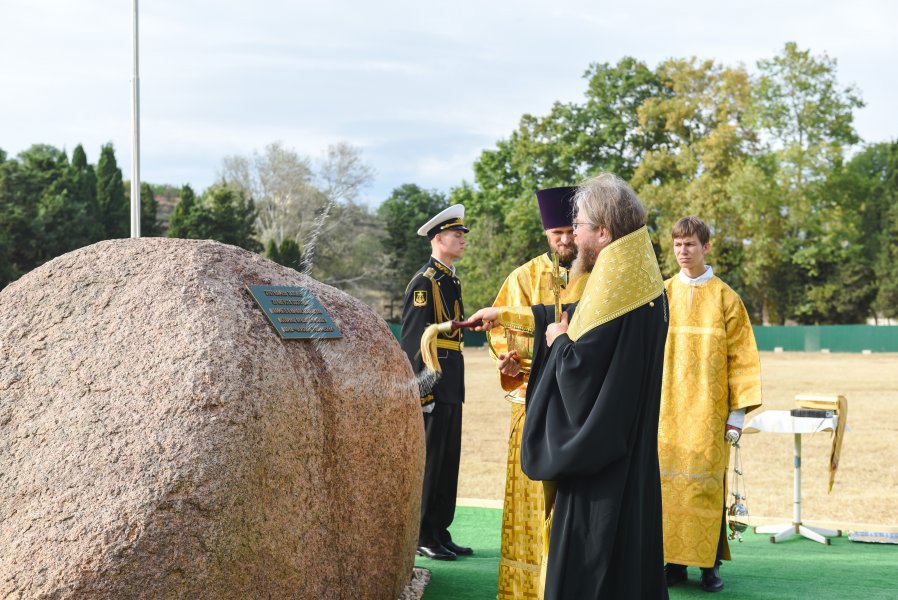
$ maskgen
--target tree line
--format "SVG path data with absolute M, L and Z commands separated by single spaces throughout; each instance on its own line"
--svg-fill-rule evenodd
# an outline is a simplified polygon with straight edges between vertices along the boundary
M 635 58 L 590 65 L 584 76 L 585 90 L 581 102 L 556 102 L 545 115 L 523 115 L 517 128 L 474 161 L 474 178 L 444 192 L 407 183 L 398 187 L 376 209 L 357 202 L 360 194 L 375 176 L 358 149 L 344 143 L 333 145 L 316 161 L 275 142 L 249 155 L 225 157 L 217 182 L 197 196 L 189 184 L 174 192 L 180 199 L 169 219 L 158 219 L 156 198 L 162 186 L 141 185 L 142 234 L 218 240 L 258 252 L 359 297 L 390 318 L 398 315 L 406 283 L 430 253 L 427 240 L 414 234 L 418 226 L 447 205 L 463 201 L 470 230 L 467 254 L 459 263 L 468 307 L 490 304 L 506 274 L 546 248 L 534 192 L 539 188 L 573 184 L 604 170 L 628 179 L 650 210 L 648 226 L 666 276 L 677 272 L 668 231 L 676 220 L 691 213 L 702 217 L 713 228 L 712 266 L 742 295 L 755 323 L 858 323 L 875 316 L 898 318 L 898 142 L 862 143 L 853 125 L 854 112 L 863 106 L 859 91 L 838 81 L 836 60 L 787 44 L 778 55 L 758 62 L 754 70 L 709 60 L 672 58 L 652 67 Z M 0 149 L 0 287 L 55 256 L 99 240 L 128 236 L 129 200 L 111 144 L 102 147 L 97 165 L 90 165 L 81 145 L 71 155 L 50 146 L 36 145 L 12 159 Z
M 188 184 L 178 189 L 141 183 L 141 237 L 160 236 L 195 239 L 212 239 L 264 254 L 276 261 L 348 291 L 375 305 L 382 303 L 383 292 L 379 288 L 383 270 L 380 256 L 381 227 L 375 212 L 357 202 L 358 193 L 371 181 L 373 171 L 361 160 L 360 151 L 346 144 L 333 145 L 318 164 L 275 142 L 253 155 L 225 157 L 218 180 L 199 195 Z M 102 146 L 97 164 L 90 164 L 81 144 L 74 149 L 70 160 L 65 151 L 39 143 L 11 158 L 0 148 L 0 288 L 52 258 L 101 240 L 130 236 L 130 191 L 126 187 L 111 144 Z M 168 219 L 160 218 L 159 195 L 176 196 L 177 202 Z
M 65 152 L 48 145 L 35 145 L 12 159 L 0 148 L 0 287 L 58 255 L 101 240 L 129 236 L 130 206 L 112 145 L 103 145 L 97 165 L 89 164 L 83 146 L 77 145 L 70 160 Z M 157 206 L 152 189 L 148 185 L 141 188 L 142 235 L 153 236 L 159 233 L 156 217 Z
M 560 185 L 571 185 L 601 171 L 610 171 L 628 180 L 649 208 L 648 226 L 666 276 L 677 272 L 669 231 L 678 218 L 692 214 L 702 217 L 713 229 L 711 264 L 743 297 L 755 323 L 859 323 L 876 316 L 898 318 L 898 142 L 862 143 L 853 125 L 854 112 L 864 105 L 857 89 L 838 83 L 836 60 L 788 43 L 778 55 L 758 62 L 753 73 L 742 65 L 725 65 L 709 60 L 671 58 L 652 68 L 635 58 L 591 65 L 585 74 L 586 88 L 582 102 L 557 103 L 543 116 L 523 115 L 516 130 L 480 155 L 474 165 L 474 181 L 453 189 L 448 201 L 464 203 L 471 230 L 467 253 L 460 265 L 468 301 L 477 307 L 491 302 L 505 275 L 525 258 L 546 251 L 533 190 Z

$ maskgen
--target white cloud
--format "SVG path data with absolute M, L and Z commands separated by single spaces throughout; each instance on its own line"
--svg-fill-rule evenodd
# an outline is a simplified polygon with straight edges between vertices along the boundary
M 414 170 L 415 175 L 414 179 L 418 179 L 430 181 L 435 180 L 459 183 L 457 174 L 467 170 L 480 153 L 475 151 L 459 153 L 449 156 L 425 156 L 415 161 Z
M 579 101 L 586 87 L 582 75 L 591 62 L 614 62 L 628 54 L 653 65 L 668 57 L 708 56 L 728 65 L 742 62 L 751 69 L 759 58 L 774 56 L 788 40 L 838 59 L 840 81 L 858 85 L 868 106 L 857 113 L 857 128 L 866 139 L 881 140 L 898 137 L 898 82 L 892 75 L 898 54 L 898 38 L 892 31 L 898 19 L 898 3 L 885 0 L 783 2 L 779 0 L 694 1 L 638 0 L 625 4 L 585 0 L 519 0 L 434 2 L 334 0 L 327 2 L 273 0 L 263 3 L 227 0 L 211 3 L 158 0 L 141 4 L 142 176 L 150 182 L 192 183 L 200 189 L 212 182 L 223 155 L 247 154 L 276 139 L 314 157 L 330 144 L 343 140 L 360 145 L 379 175 L 371 194 L 374 198 L 407 181 L 446 190 L 471 175 L 471 163 L 482 150 L 512 133 L 523 113 L 546 114 L 554 101 Z M 130 2 L 33 0 L 5 4 L 0 28 L 0 147 L 13 154 L 37 142 L 69 148 L 80 142 L 94 161 L 101 143 L 113 141 L 124 169 L 130 164 Z

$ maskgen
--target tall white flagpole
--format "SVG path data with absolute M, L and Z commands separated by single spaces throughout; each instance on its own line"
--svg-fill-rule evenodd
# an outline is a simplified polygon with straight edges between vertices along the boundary
M 138 0 L 133 0 L 132 8 L 133 14 L 132 47 L 133 70 L 131 92 L 132 90 L 132 141 L 131 152 L 132 156 L 131 173 L 131 191 L 130 198 L 131 218 L 130 237 L 135 238 L 140 238 L 141 224 L 140 169 L 139 104 L 138 46 Z

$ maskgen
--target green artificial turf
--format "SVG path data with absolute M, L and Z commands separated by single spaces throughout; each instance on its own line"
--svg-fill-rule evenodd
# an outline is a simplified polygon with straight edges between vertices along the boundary
M 429 600 L 458 600 L 495 599 L 497 592 L 497 582 L 500 553 L 501 521 L 502 511 L 498 509 L 457 507 L 454 523 L 450 528 L 453 541 L 459 544 L 472 547 L 475 551 L 472 556 L 462 556 L 454 561 L 438 561 L 417 557 L 415 565 L 431 570 L 431 579 L 425 590 L 424 599 Z
M 686 598 L 792 599 L 871 599 L 898 600 L 898 545 L 853 543 L 845 537 L 834 538 L 828 547 L 801 537 L 771 545 L 769 536 L 747 533 L 742 543 L 730 542 L 734 561 L 724 563 L 720 570 L 726 586 L 720 594 L 709 595 L 698 587 L 699 569 L 690 567 L 688 581 L 670 589 L 670 599 Z M 451 531 L 454 542 L 474 547 L 474 555 L 449 562 L 434 561 L 418 557 L 415 564 L 430 570 L 433 576 L 425 591 L 424 600 L 487 600 L 496 598 L 501 526 L 501 509 L 459 507 Z

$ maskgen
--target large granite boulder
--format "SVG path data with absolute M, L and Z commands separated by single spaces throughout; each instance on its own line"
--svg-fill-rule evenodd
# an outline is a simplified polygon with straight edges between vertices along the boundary
M 384 321 L 353 297 L 238 248 L 207 241 L 145 239 L 106 241 L 57 258 L 0 291 L 0 598 L 184 599 L 327 598 L 396 600 L 411 572 L 417 533 L 424 451 L 422 422 L 412 370 Z M 304 286 L 314 293 L 342 331 L 340 340 L 282 342 L 248 293 L 245 284 Z

